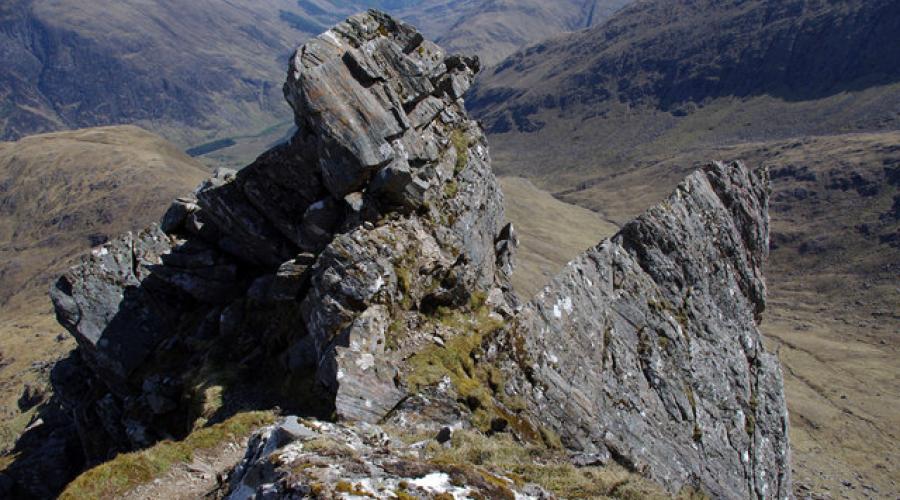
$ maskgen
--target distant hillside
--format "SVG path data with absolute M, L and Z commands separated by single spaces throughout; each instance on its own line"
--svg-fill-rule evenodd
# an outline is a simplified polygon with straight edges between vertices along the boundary
M 133 126 L 122 126 L 81 130 L 32 136 L 13 143 L 0 142 L 0 340 L 0 421 L 0 452 L 28 421 L 15 408 L 24 383 L 41 384 L 47 375 L 45 362 L 67 352 L 71 344 L 55 340 L 60 329 L 54 320 L 47 291 L 52 280 L 79 255 L 110 237 L 157 221 L 173 198 L 187 194 L 208 175 L 203 166 L 157 136 Z
M 34 286 L 43 294 L 49 278 L 34 284 L 36 277 L 56 275 L 64 261 L 111 236 L 158 219 L 173 198 L 190 192 L 207 174 L 205 168 L 159 137 L 133 126 L 124 126 L 56 133 L 29 137 L 14 143 L 0 143 L 0 255 L 0 303 L 4 303 L 25 285 Z
M 505 60 L 484 76 L 468 102 L 490 131 L 499 169 L 516 175 L 527 173 L 562 188 L 578 182 L 582 174 L 638 161 L 649 153 L 660 154 L 690 146 L 766 140 L 802 135 L 900 128 L 900 47 L 895 40 L 900 28 L 900 3 L 889 0 L 831 2 L 822 0 L 682 1 L 643 1 L 628 7 L 602 26 L 536 45 Z M 561 176 L 556 161 L 562 158 L 567 168 Z
M 514 288 L 523 299 L 535 296 L 560 272 L 567 262 L 604 239 L 612 236 L 619 230 L 617 225 L 602 218 L 599 213 L 571 204 L 560 201 L 547 192 L 537 188 L 527 179 L 512 177 L 500 178 L 504 199 L 505 216 L 514 223 L 519 236 L 521 246 L 517 255 L 517 264 L 512 277 Z
M 88 2 L 65 0 L 13 0 L 0 21 L 0 61 L 6 69 L 0 77 L 0 88 L 5 105 L 0 114 L 0 138 L 9 139 L 35 132 L 109 124 L 141 123 L 187 145 L 224 130 L 238 131 L 259 129 L 276 119 L 286 120 L 290 117 L 282 104 L 280 83 L 288 55 L 295 45 L 317 30 L 319 26 L 299 26 L 284 19 L 287 14 L 299 15 L 294 0 L 275 0 L 270 2 L 203 0 L 184 2 L 169 0 L 154 2 L 100 0 Z
M 426 0 L 414 8 L 405 10 L 400 13 L 415 24 L 438 37 L 438 43 L 450 50 L 466 53 L 478 53 L 487 65 L 497 64 L 505 57 L 526 46 L 562 33 L 576 31 L 602 23 L 623 6 L 633 2 L 633 0 L 467 0 L 458 1 L 437 0 Z
M 431 37 L 445 38 L 450 48 L 480 53 L 490 63 L 528 44 L 563 31 L 582 28 L 601 19 L 628 0 L 566 0 L 561 2 L 474 0 L 275 0 L 260 2 L 249 0 L 142 1 L 136 0 L 5 0 L 0 7 L 0 115 L 0 140 L 10 140 L 34 133 L 91 126 L 135 123 L 161 134 L 182 146 L 213 150 L 229 143 L 221 141 L 254 139 L 269 132 L 282 135 L 290 125 L 290 109 L 284 104 L 281 89 L 289 55 L 296 46 L 352 13 L 374 7 L 396 12 L 422 26 Z

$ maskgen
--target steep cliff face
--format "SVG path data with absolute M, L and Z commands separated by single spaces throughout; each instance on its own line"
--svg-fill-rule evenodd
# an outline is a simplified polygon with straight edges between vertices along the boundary
M 768 248 L 767 178 L 740 165 L 713 164 L 690 178 L 671 198 L 577 261 L 532 303 L 521 308 L 508 282 L 519 240 L 512 226 L 503 226 L 502 198 L 480 126 L 467 118 L 462 98 L 479 68 L 478 59 L 446 54 L 413 28 L 375 10 L 349 18 L 300 48 L 292 58 L 284 93 L 295 114 L 298 134 L 239 172 L 221 170 L 198 187 L 193 198 L 176 199 L 159 224 L 101 245 L 51 287 L 58 319 L 78 341 L 78 351 L 54 369 L 55 399 L 47 407 L 48 423 L 32 429 L 22 442 L 40 443 L 10 468 L 19 488 L 41 496 L 61 487 L 36 474 L 55 461 L 58 482 L 82 466 L 189 431 L 247 408 L 274 407 L 308 416 L 366 423 L 384 422 L 412 434 L 435 434 L 444 427 L 499 434 L 549 448 L 564 446 L 578 465 L 615 461 L 655 479 L 673 492 L 695 486 L 719 495 L 781 495 L 789 483 L 783 395 L 777 363 L 763 350 L 755 322 L 764 309 L 765 286 L 761 275 Z M 234 497 L 311 491 L 312 475 L 287 486 L 278 473 L 265 482 L 253 470 L 271 472 L 272 449 L 294 446 L 315 429 L 357 442 L 360 428 L 288 424 L 294 438 L 255 443 L 233 478 Z M 404 475 L 367 450 L 383 481 L 400 481 Z M 276 462 L 287 475 L 298 456 L 291 447 Z
M 499 358 L 506 358 L 507 393 L 527 399 L 530 413 L 560 434 L 564 444 L 589 462 L 613 456 L 676 490 L 696 480 L 716 498 L 785 497 L 791 493 L 786 410 L 778 360 L 765 350 L 756 323 L 765 308 L 765 285 L 762 268 L 768 253 L 768 172 L 753 172 L 738 164 L 711 164 L 686 179 L 667 200 L 626 226 L 615 236 L 575 260 L 519 314 L 519 324 L 494 348 Z

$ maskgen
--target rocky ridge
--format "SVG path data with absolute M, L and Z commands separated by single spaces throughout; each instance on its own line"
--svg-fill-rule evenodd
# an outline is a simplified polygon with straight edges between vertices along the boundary
M 569 450 L 576 465 L 618 462 L 652 477 L 674 493 L 692 485 L 722 496 L 774 496 L 790 490 L 786 422 L 779 367 L 762 347 L 755 322 L 764 308 L 765 287 L 761 272 L 768 246 L 767 177 L 738 165 L 713 164 L 689 179 L 669 200 L 575 262 L 536 300 L 521 307 L 508 282 L 518 240 L 513 227 L 503 225 L 502 194 L 491 170 L 486 141 L 479 125 L 467 117 L 462 97 L 479 69 L 478 59 L 446 54 L 412 27 L 374 10 L 352 17 L 299 48 L 292 59 L 284 93 L 295 114 L 298 134 L 239 172 L 220 170 L 189 197 L 176 200 L 158 225 L 96 247 L 83 263 L 66 273 L 50 291 L 59 319 L 78 341 L 78 351 L 54 369 L 55 399 L 46 408 L 47 419 L 22 440 L 41 443 L 39 452 L 22 458 L 9 470 L 19 489 L 40 496 L 62 486 L 37 475 L 47 463 L 69 473 L 122 452 L 174 437 L 245 408 L 265 406 L 343 422 L 391 423 L 410 432 L 433 434 L 450 426 L 511 435 L 516 439 Z M 247 482 L 246 474 L 295 440 L 271 440 L 271 429 L 258 438 L 233 476 L 234 498 L 315 493 L 310 488 L 270 490 L 271 482 Z M 303 424 L 291 419 L 281 427 L 327 430 L 357 442 L 358 430 L 329 424 Z M 53 476 L 64 485 L 66 472 Z

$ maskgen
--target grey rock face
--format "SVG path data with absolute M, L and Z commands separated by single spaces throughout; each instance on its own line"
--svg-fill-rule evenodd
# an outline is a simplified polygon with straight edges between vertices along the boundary
M 510 381 L 506 390 L 529 400 L 529 414 L 558 433 L 567 447 L 581 454 L 611 455 L 653 478 L 675 492 L 690 484 L 697 484 L 717 498 L 783 498 L 791 495 L 787 418 L 781 374 L 777 359 L 765 350 L 756 322 L 765 306 L 765 285 L 762 270 L 768 251 L 768 180 L 766 170 L 754 172 L 737 163 L 709 165 L 685 180 L 670 198 L 624 227 L 619 234 L 576 259 L 519 314 L 519 326 L 496 346 Z
M 354 16 L 304 45 L 293 57 L 284 90 L 287 99 L 295 111 L 298 128 L 318 131 L 315 140 L 323 180 L 330 193 L 338 198 L 364 187 L 376 170 L 403 155 L 392 143 L 411 128 L 422 129 L 434 119 L 446 104 L 435 92 L 434 83 L 446 73 L 443 51 L 433 44 L 424 44 L 422 36 L 413 28 L 375 11 Z M 460 79 L 470 79 L 476 70 L 460 70 Z
M 296 112 L 300 130 L 317 130 L 311 142 L 316 146 L 323 182 L 335 199 L 364 188 L 368 202 L 413 215 L 399 221 L 353 228 L 337 237 L 323 251 L 312 273 L 310 291 L 302 303 L 307 331 L 312 335 L 319 359 L 318 381 L 336 395 L 337 415 L 351 420 L 378 421 L 406 395 L 397 383 L 397 364 L 408 352 L 385 353 L 387 328 L 403 310 L 466 304 L 472 293 L 489 290 L 495 283 L 495 240 L 503 222 L 502 195 L 491 171 L 484 135 L 476 123 L 468 120 L 459 95 L 443 91 L 439 83 L 451 73 L 461 80 L 471 80 L 478 68 L 477 60 L 446 58 L 438 47 L 425 41 L 412 28 L 374 11 L 349 19 L 299 49 L 293 58 L 285 93 Z
M 123 383 L 130 373 L 140 365 L 154 348 L 169 335 L 180 310 L 177 294 L 152 278 L 152 268 L 162 264 L 162 256 L 173 249 L 173 241 L 155 226 L 137 234 L 130 233 L 93 250 L 91 256 L 85 258 L 83 264 L 70 270 L 50 289 L 59 322 L 73 334 L 81 347 L 84 358 L 97 372 L 107 377 L 116 385 Z

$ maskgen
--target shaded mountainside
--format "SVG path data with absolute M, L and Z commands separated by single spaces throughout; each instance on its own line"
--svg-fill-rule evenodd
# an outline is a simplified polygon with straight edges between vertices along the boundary
M 462 1 L 426 0 L 415 8 L 401 11 L 401 15 L 424 30 L 435 35 L 437 42 L 449 50 L 470 54 L 478 54 L 486 65 L 492 66 L 514 52 L 526 46 L 563 33 L 575 31 L 594 26 L 603 22 L 619 9 L 634 0 L 559 0 L 551 2 L 536 0 L 466 0 Z
M 539 177 L 561 189 L 577 182 L 578 173 L 617 168 L 621 162 L 633 162 L 648 154 L 659 154 L 694 146 L 864 130 L 889 129 L 900 127 L 900 54 L 893 39 L 900 23 L 900 7 L 893 1 L 833 2 L 807 0 L 757 1 L 685 2 L 644 1 L 627 8 L 599 27 L 536 45 L 507 59 L 482 78 L 470 101 L 474 114 L 485 121 L 497 151 L 498 171 Z M 553 158 L 562 158 L 567 172 L 560 173 Z
M 477 1 L 364 0 L 345 2 L 324 0 L 224 1 L 220 0 L 139 2 L 135 1 L 8 0 L 0 8 L 0 95 L 0 139 L 8 140 L 31 134 L 62 129 L 119 124 L 139 124 L 183 146 L 222 146 L 214 141 L 255 135 L 276 124 L 288 124 L 290 116 L 281 104 L 281 77 L 289 54 L 303 41 L 350 14 L 372 6 L 398 12 L 427 26 L 429 35 L 469 38 L 486 24 L 492 29 L 478 37 L 478 46 L 466 45 L 489 57 L 505 55 L 542 37 L 583 26 L 587 19 L 600 19 L 611 7 L 623 4 L 623 0 L 572 0 L 551 8 L 534 1 L 528 8 L 512 3 Z M 516 30 L 515 26 L 524 18 L 541 29 Z M 461 29 L 471 19 L 478 23 L 468 32 Z
M 279 8 L 296 8 L 296 3 L 286 0 L 268 3 L 203 1 L 186 4 L 179 2 L 76 2 L 41 0 L 16 0 L 2 19 L 2 60 L 6 69 L 0 82 L 4 95 L 2 138 L 14 138 L 30 133 L 66 128 L 138 122 L 186 145 L 216 130 L 252 130 L 280 115 L 282 121 L 288 118 L 280 108 L 280 88 L 273 83 L 296 40 L 312 33 L 298 31 L 279 18 Z
M 708 163 L 687 178 L 668 198 L 574 261 L 532 301 L 522 304 L 510 282 L 520 241 L 515 227 L 505 223 L 502 191 L 493 173 L 483 129 L 467 116 L 462 99 L 480 68 L 477 58 L 449 55 L 410 26 L 375 10 L 352 17 L 302 46 L 292 57 L 284 92 L 299 125 L 298 133 L 239 172 L 220 169 L 189 197 L 176 199 L 159 223 L 97 246 L 50 289 L 58 319 L 79 343 L 75 351 L 51 370 L 54 395 L 21 439 L 0 481 L 5 494 L 53 495 L 86 467 L 97 465 L 67 493 L 76 498 L 93 484 L 123 491 L 149 482 L 187 454 L 171 437 L 216 447 L 215 430 L 250 410 L 281 409 L 304 417 L 284 419 L 251 439 L 244 458 L 216 493 L 234 498 L 335 494 L 394 498 L 399 487 L 412 499 L 468 492 L 488 497 L 618 496 L 707 493 L 728 498 L 787 493 L 791 485 L 786 413 L 780 367 L 764 346 L 757 325 L 765 308 L 764 266 L 769 245 L 768 172 L 736 163 Z M 507 460 L 489 462 L 492 448 Z M 392 439 L 418 444 L 389 447 Z M 560 473 L 541 472 L 541 463 Z
M 6 450 L 29 421 L 35 405 L 44 398 L 50 362 L 71 350 L 72 344 L 57 336 L 60 331 L 53 318 L 51 303 L 47 300 L 46 291 L 56 275 L 69 266 L 86 247 L 98 245 L 121 232 L 142 227 L 154 220 L 158 211 L 175 196 L 188 193 L 207 173 L 202 166 L 159 137 L 134 126 L 121 126 L 31 136 L 14 143 L 0 143 L 0 305 L 0 374 L 1 447 Z M 26 385 L 30 386 L 32 397 L 20 400 Z

